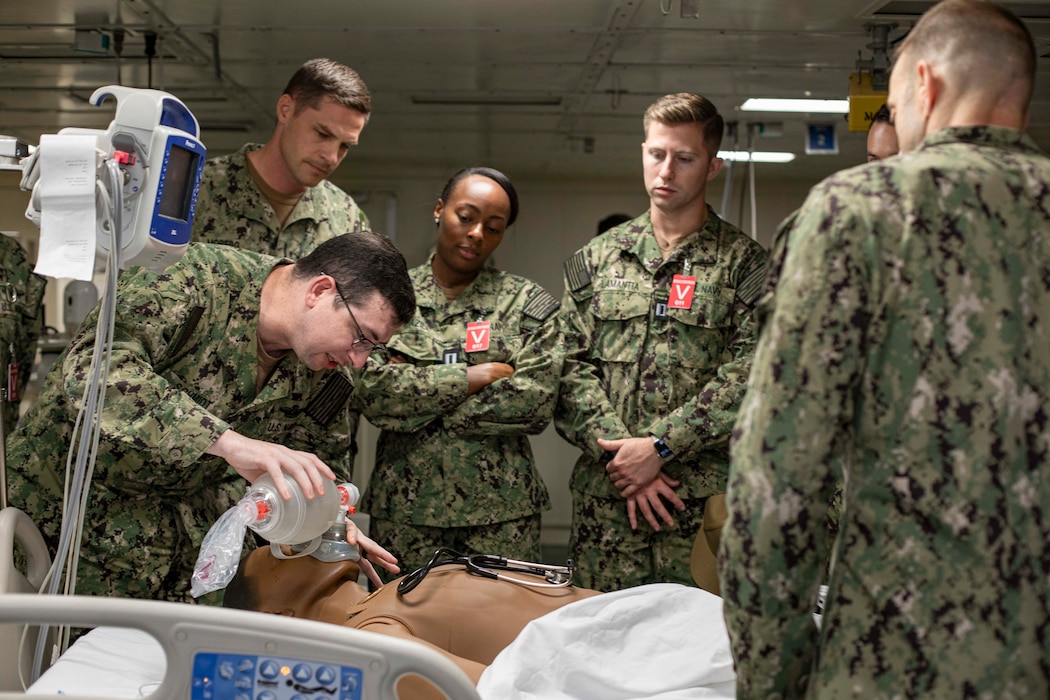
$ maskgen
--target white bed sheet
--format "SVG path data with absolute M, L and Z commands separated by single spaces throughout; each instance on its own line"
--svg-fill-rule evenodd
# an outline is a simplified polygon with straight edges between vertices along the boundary
M 119 699 L 144 697 L 157 688 L 164 677 L 167 659 L 160 644 L 151 634 L 138 629 L 114 627 L 98 627 L 76 640 L 69 648 L 27 691 L 27 695 L 42 694 L 78 695 Z
M 484 673 L 477 687 L 483 700 L 637 700 L 691 700 L 719 698 L 735 699 L 735 677 L 728 637 L 722 613 L 722 598 L 702 590 L 675 584 L 654 584 L 591 597 L 571 604 L 530 622 Z

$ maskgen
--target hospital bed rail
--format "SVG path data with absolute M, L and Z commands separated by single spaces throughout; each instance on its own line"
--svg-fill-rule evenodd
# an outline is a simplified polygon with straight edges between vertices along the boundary
M 167 663 L 163 682 L 149 696 L 155 700 L 168 700 L 210 697 L 219 700 L 236 696 L 229 684 L 202 690 L 201 686 L 220 677 L 223 665 L 232 672 L 239 664 L 256 665 L 249 673 L 258 681 L 264 668 L 280 669 L 286 677 L 279 688 L 271 681 L 271 697 L 287 698 L 295 681 L 288 674 L 298 670 L 316 672 L 309 682 L 316 684 L 323 669 L 339 688 L 336 692 L 306 689 L 307 697 L 346 700 L 396 700 L 398 680 L 411 674 L 424 678 L 452 700 L 480 700 L 473 683 L 454 663 L 430 648 L 414 642 L 325 623 L 254 612 L 170 602 L 81 596 L 51 596 L 15 593 L 0 595 L 0 623 L 29 623 L 88 627 L 101 626 L 137 628 L 153 636 L 163 649 Z M 0 692 L 0 700 L 27 697 L 21 693 Z M 74 700 L 79 698 L 67 692 L 49 697 Z
M 52 562 L 42 535 L 27 514 L 13 506 L 0 509 L 0 597 L 14 593 L 36 593 L 44 584 Z M 32 626 L 0 624 L 0 648 L 4 652 L 0 659 L 0 691 L 22 688 L 21 679 L 31 678 L 34 650 L 37 644 L 38 628 Z M 24 560 L 24 572 L 16 566 L 15 557 L 16 546 L 21 548 Z M 53 629 L 48 634 L 46 646 L 53 645 L 55 637 Z M 46 658 L 41 666 L 42 671 L 48 667 Z

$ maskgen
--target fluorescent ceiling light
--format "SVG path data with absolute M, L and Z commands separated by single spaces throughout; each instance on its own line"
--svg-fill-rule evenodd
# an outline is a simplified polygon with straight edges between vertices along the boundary
M 849 114 L 849 100 L 843 100 L 757 98 L 756 98 L 750 98 L 739 108 L 744 111 L 785 112 Z
M 787 163 L 795 160 L 795 154 L 790 152 L 771 152 L 757 151 L 749 154 L 749 151 L 719 151 L 717 155 L 725 160 L 746 162 L 750 159 L 753 162 L 774 163 Z

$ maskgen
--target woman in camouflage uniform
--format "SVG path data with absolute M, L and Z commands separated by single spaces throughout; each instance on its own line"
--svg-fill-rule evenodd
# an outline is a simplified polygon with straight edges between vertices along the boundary
M 436 548 L 444 546 L 463 552 L 481 552 L 534 560 L 540 556 L 540 512 L 550 506 L 548 493 L 535 467 L 527 435 L 541 432 L 551 418 L 561 367 L 556 318 L 559 302 L 532 281 L 485 266 L 518 214 L 518 199 L 513 185 L 502 172 L 486 168 L 467 168 L 449 179 L 434 209 L 437 238 L 436 251 L 426 263 L 410 271 L 417 298 L 417 316 L 392 339 L 387 363 L 373 357 L 357 384 L 362 414 L 383 430 L 378 443 L 376 465 L 362 508 L 372 515 L 372 534 L 400 557 L 402 566 L 412 570 L 424 564 Z

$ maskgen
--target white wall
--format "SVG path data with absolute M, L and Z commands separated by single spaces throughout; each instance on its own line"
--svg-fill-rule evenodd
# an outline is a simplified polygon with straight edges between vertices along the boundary
M 560 299 L 562 292 L 561 263 L 593 235 L 599 220 L 613 212 L 639 214 L 648 207 L 639 169 L 638 181 L 616 182 L 596 180 L 592 182 L 516 179 L 522 209 L 517 220 L 494 255 L 496 266 L 534 280 Z M 365 180 L 348 160 L 333 179 L 339 185 L 355 193 L 376 229 L 392 233 L 411 267 L 425 261 L 434 239 L 433 209 L 438 193 L 451 172 L 412 176 L 380 182 Z M 567 480 L 579 451 L 561 440 L 551 427 L 531 440 L 539 467 L 551 493 L 553 507 L 544 517 L 544 543 L 564 544 L 571 514 Z M 775 165 L 760 165 L 757 174 L 758 216 L 757 239 L 766 246 L 777 224 L 801 202 L 811 183 L 777 180 Z M 18 189 L 19 173 L 0 171 L 0 230 L 21 232 L 24 245 L 34 254 L 38 233 L 23 215 L 29 196 Z M 374 460 L 375 429 L 366 423 L 359 433 L 361 448 L 354 480 L 363 487 Z M 48 325 L 61 329 L 61 283 L 50 282 L 46 299 Z M 723 178 L 719 176 L 710 189 L 708 199 L 717 210 L 721 202 Z M 735 200 L 727 218 L 735 224 L 739 207 Z M 750 232 L 746 206 L 743 229 Z M 391 212 L 396 230 L 387 230 Z M 737 197 L 741 180 L 738 172 L 735 189 Z

